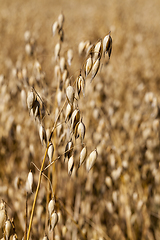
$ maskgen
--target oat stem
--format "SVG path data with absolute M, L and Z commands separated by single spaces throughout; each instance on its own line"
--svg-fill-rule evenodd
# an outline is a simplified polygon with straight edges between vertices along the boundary
M 45 151 L 45 153 L 42 163 L 39 175 L 39 178 L 37 187 L 35 195 L 34 200 L 32 207 L 32 209 L 30 219 L 28 231 L 27 236 L 27 240 L 29 240 L 31 230 L 33 219 L 35 208 L 38 195 L 38 194 L 40 187 L 42 175 L 44 165 L 47 154 L 48 149 L 49 145 L 49 141 L 48 143 Z

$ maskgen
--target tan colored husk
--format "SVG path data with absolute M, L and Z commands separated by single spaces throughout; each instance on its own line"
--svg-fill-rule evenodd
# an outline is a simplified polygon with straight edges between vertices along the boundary
M 27 100 L 27 104 L 29 111 L 31 110 L 34 104 L 35 99 L 35 95 L 33 91 L 29 91 L 28 94 Z
M 53 37 L 58 29 L 58 21 L 54 22 L 54 24 L 52 25 L 52 29 Z
M 5 223 L 4 235 L 5 235 L 6 240 L 10 240 L 9 239 L 11 235 L 12 225 L 10 220 L 8 219 Z
M 86 161 L 86 170 L 89 172 L 95 163 L 98 156 L 97 150 L 95 149 L 96 150 L 92 151 Z
M 84 68 L 85 73 L 85 77 L 87 77 L 89 74 L 91 70 L 93 65 L 93 61 L 91 55 L 90 55 L 86 61 Z
M 94 62 L 99 58 L 101 58 L 102 52 L 102 42 L 100 39 L 99 43 L 98 41 L 94 48 L 93 62 Z
M 73 154 L 68 160 L 68 174 L 71 176 L 73 169 L 74 165 L 74 161 Z
M 58 17 L 58 25 L 60 29 L 62 28 L 64 21 L 64 15 L 61 13 Z
M 73 143 L 72 139 L 66 144 L 64 158 L 65 156 L 64 161 L 66 157 L 69 158 L 71 157 L 73 150 Z
M 79 109 L 75 109 L 72 114 L 71 121 L 71 125 L 70 130 L 71 134 L 73 132 L 76 125 L 79 121 L 80 119 L 80 110 Z
M 54 197 L 49 201 L 48 206 L 49 217 L 50 215 L 50 218 L 55 208 L 55 198 Z
M 83 142 L 85 135 L 85 126 L 83 122 L 81 121 L 76 124 L 74 134 L 75 134 L 75 138 L 76 140 L 79 136 L 82 142 Z
M 42 145 L 43 145 L 44 142 L 46 145 L 47 141 L 47 138 L 45 129 L 40 123 L 39 126 L 39 134 Z
M 81 90 L 82 90 L 83 95 L 85 98 L 85 80 L 81 74 L 80 74 L 77 79 L 76 82 L 76 84 L 78 96 L 80 96 Z
M 70 48 L 67 52 L 67 61 L 69 66 L 71 66 L 71 65 L 73 58 L 73 50 L 71 49 Z
M 6 221 L 7 215 L 6 214 L 6 210 L 4 209 L 0 209 L 0 229 L 4 227 Z
M 83 148 L 80 153 L 79 166 L 79 167 L 83 164 L 86 159 L 87 153 L 87 147 L 86 146 L 84 147 Z
M 66 90 L 66 96 L 69 104 L 70 103 L 72 106 L 73 104 L 73 103 L 75 96 L 75 92 L 73 87 L 72 86 L 68 86 Z
M 66 108 L 65 121 L 65 122 L 69 121 L 69 120 L 71 117 L 73 110 L 73 105 L 72 105 L 69 103 L 68 103 Z
M 58 42 L 55 47 L 55 60 L 57 60 L 59 58 L 60 54 L 61 46 L 59 42 Z
M 48 153 L 49 162 L 51 163 L 53 158 L 54 151 L 54 147 L 52 141 L 51 143 L 50 141 L 49 146 L 47 154 Z
M 84 53 L 85 46 L 85 42 L 83 41 L 82 40 L 79 44 L 78 49 L 79 55 L 82 55 L 83 51 Z
M 58 215 L 56 211 L 54 211 L 51 216 L 50 219 L 50 231 L 53 231 L 58 222 Z
M 98 72 L 100 65 L 100 58 L 98 58 L 95 62 L 92 67 L 92 69 L 91 74 L 92 72 L 91 82 L 93 80 Z
M 26 192 L 28 193 L 32 193 L 33 179 L 33 173 L 30 171 L 27 178 L 26 185 Z

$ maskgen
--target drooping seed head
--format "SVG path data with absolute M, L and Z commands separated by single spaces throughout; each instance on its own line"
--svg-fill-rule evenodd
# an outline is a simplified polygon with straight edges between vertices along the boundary
M 47 140 L 45 128 L 40 124 L 39 125 L 39 134 L 42 146 L 44 142 L 46 144 L 47 144 Z
M 69 66 L 71 66 L 71 63 L 73 59 L 73 50 L 71 49 L 70 48 L 67 52 L 67 61 Z
M 63 83 L 65 82 L 68 76 L 68 72 L 67 69 L 65 69 L 62 75 L 62 79 Z
M 4 227 L 7 217 L 6 211 L 5 208 L 1 208 L 0 211 L 0 229 Z
M 84 53 L 85 46 L 85 42 L 83 41 L 82 40 L 79 44 L 78 49 L 79 55 L 82 55 L 83 51 Z
M 71 176 L 73 170 L 74 164 L 74 160 L 73 155 L 69 158 L 68 163 L 68 174 Z
M 66 90 L 66 96 L 69 104 L 70 103 L 72 106 L 73 104 L 73 103 L 75 96 L 75 92 L 73 87 L 72 86 L 68 86 Z
M 98 58 L 93 65 L 92 70 L 92 74 L 91 81 L 92 81 L 98 72 L 100 65 L 100 58 Z
M 51 141 L 49 144 L 48 150 L 47 154 L 48 153 L 49 162 L 51 163 L 52 161 L 54 151 L 54 147 Z
M 38 117 L 40 120 L 40 104 L 38 100 L 36 99 L 34 102 L 33 106 L 32 110 L 33 108 L 33 114 L 36 119 Z
M 87 77 L 89 74 L 91 70 L 93 65 L 93 61 L 91 55 L 90 55 L 86 61 L 84 68 L 85 73 L 85 77 Z
M 98 156 L 97 150 L 95 149 L 96 150 L 92 151 L 87 159 L 86 164 L 86 170 L 89 172 L 95 163 Z
M 80 118 L 80 110 L 79 109 L 75 109 L 72 114 L 71 119 L 71 123 L 70 132 L 73 132 L 77 123 L 79 122 Z
M 54 197 L 49 201 L 48 206 L 48 210 L 50 218 L 54 210 L 55 206 L 55 198 Z
M 69 120 L 71 117 L 73 110 L 73 105 L 72 105 L 69 103 L 68 103 L 66 108 L 65 121 L 65 122 L 69 121 Z
M 66 67 L 66 64 L 65 59 L 66 58 L 62 57 L 61 56 L 59 64 L 60 66 L 61 72 L 63 72 Z
M 86 158 L 87 154 L 87 147 L 86 146 L 84 147 L 83 148 L 80 153 L 79 167 L 83 164 Z
M 62 99 L 62 92 L 59 88 L 56 96 L 58 105 L 60 107 Z
M 33 107 L 35 99 L 35 95 L 33 91 L 29 91 L 28 94 L 27 101 L 27 105 L 30 112 Z
M 52 25 L 52 29 L 53 37 L 58 29 L 58 21 L 54 22 L 54 24 Z
M 65 148 L 65 154 L 64 155 L 66 159 L 67 156 L 68 160 L 72 155 L 73 149 L 73 143 L 72 138 L 67 144 Z M 63 160 L 65 161 L 65 159 Z
M 58 222 L 58 215 L 56 211 L 54 211 L 51 216 L 50 219 L 50 230 L 53 231 Z
M 55 47 L 55 60 L 57 60 L 59 58 L 61 46 L 59 42 L 58 42 Z
M 83 122 L 81 121 L 76 124 L 74 135 L 75 133 L 75 138 L 76 140 L 79 136 L 80 137 L 82 142 L 83 142 L 83 140 L 85 136 L 85 126 Z
M 86 57 L 87 57 L 91 56 L 93 59 L 94 51 L 94 46 L 95 48 L 94 44 L 88 44 L 88 47 L 86 44 Z
M 62 28 L 64 20 L 64 15 L 61 13 L 58 17 L 58 25 L 60 29 Z
M 78 97 L 80 94 L 82 89 L 83 96 L 85 96 L 85 80 L 81 74 L 80 74 L 77 79 L 76 82 Z
M 101 58 L 102 52 L 102 41 L 101 40 L 95 45 L 94 49 L 93 62 L 94 62 L 99 58 Z
M 108 53 L 109 59 L 111 54 L 112 48 L 112 39 L 109 33 L 108 35 L 104 37 L 103 42 L 103 53 L 105 56 L 105 53 Z
M 5 227 L 4 231 L 6 240 L 10 240 L 9 239 L 11 235 L 12 225 L 10 220 L 8 219 L 5 223 Z
M 32 193 L 33 179 L 33 173 L 30 171 L 27 178 L 26 185 L 26 192 L 28 193 Z

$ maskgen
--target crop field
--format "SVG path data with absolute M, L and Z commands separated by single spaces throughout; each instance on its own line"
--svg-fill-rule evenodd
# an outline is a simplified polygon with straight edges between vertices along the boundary
M 29 240 L 132 240 L 160 240 L 160 82 L 160 1 L 156 0 L 137 1 L 127 0 L 118 1 L 114 0 L 67 0 L 30 0 L 26 1 L 18 0 L 0 0 L 0 240 L 14 240 L 18 239 Z

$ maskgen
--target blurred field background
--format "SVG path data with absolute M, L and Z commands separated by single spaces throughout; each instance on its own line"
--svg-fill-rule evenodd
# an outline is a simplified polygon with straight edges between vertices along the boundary
M 14 218 L 16 231 L 18 239 L 22 239 L 25 223 L 25 193 L 24 186 L 17 187 L 17 177 L 25 182 L 30 168 L 34 174 L 34 193 L 38 178 L 38 172 L 34 166 L 30 164 L 32 160 L 40 169 L 40 163 L 43 157 L 45 149 L 41 145 L 37 128 L 35 121 L 29 115 L 28 109 L 22 104 L 20 94 L 24 86 L 21 80 L 12 73 L 29 66 L 37 59 L 41 64 L 45 76 L 42 83 L 36 82 L 34 86 L 48 104 L 51 114 L 45 121 L 46 127 L 51 127 L 54 120 L 54 95 L 57 83 L 54 76 L 54 47 L 57 42 L 57 38 L 52 36 L 52 25 L 62 11 L 65 17 L 64 28 L 64 41 L 63 48 L 64 54 L 69 48 L 73 48 L 74 56 L 72 65 L 69 69 L 70 76 L 77 77 L 84 59 L 78 53 L 78 44 L 83 40 L 89 40 L 93 43 L 106 35 L 111 31 L 113 46 L 111 58 L 108 64 L 104 61 L 100 71 L 86 91 L 86 98 L 81 100 L 79 105 L 86 128 L 85 142 L 88 147 L 89 152 L 97 148 L 99 155 L 96 163 L 91 172 L 87 173 L 83 165 L 78 174 L 70 178 L 67 174 L 67 168 L 63 162 L 63 158 L 56 163 L 56 175 L 54 185 L 56 196 L 61 199 L 64 205 L 75 219 L 87 239 L 111 239 L 115 240 L 122 239 L 143 239 L 156 240 L 160 239 L 160 171 L 159 167 L 160 153 L 159 122 L 158 118 L 160 82 L 160 1 L 156 0 L 135 1 L 131 0 L 116 1 L 96 0 L 89 1 L 81 0 L 58 1 L 54 0 L 32 0 L 24 1 L 0 0 L 0 122 L 0 198 L 5 200 L 8 204 L 7 211 L 10 218 Z M 32 239 L 42 239 L 44 234 L 46 191 L 47 182 L 44 177 L 39 195 L 32 232 Z M 54 232 L 49 239 L 84 239 L 64 210 L 57 208 L 62 216 Z M 35 41 L 36 53 L 33 58 L 28 58 L 25 53 L 25 47 L 24 34 L 28 29 Z M 56 149 L 56 156 L 63 153 L 65 144 Z M 120 176 L 114 178 L 113 171 L 120 168 Z M 30 211 L 34 195 L 32 193 L 28 201 Z M 108 183 L 106 177 L 110 177 L 112 184 Z M 75 159 L 78 159 L 78 152 L 75 152 Z M 61 230 L 67 228 L 65 235 Z M 149 91 L 153 94 L 146 95 Z

